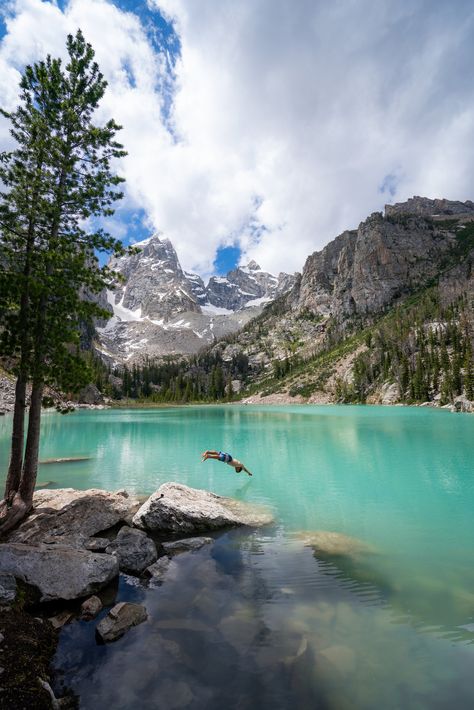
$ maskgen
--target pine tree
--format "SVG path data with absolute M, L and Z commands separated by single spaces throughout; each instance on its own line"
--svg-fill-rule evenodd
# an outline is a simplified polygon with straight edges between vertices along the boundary
M 63 69 L 61 61 L 50 57 L 26 68 L 21 81 L 20 106 L 12 113 L 2 113 L 10 122 L 16 149 L 0 156 L 0 175 L 3 191 L 0 195 L 0 261 L 1 265 L 0 314 L 4 329 L 1 336 L 1 351 L 15 359 L 17 381 L 10 463 L 1 515 L 0 532 L 9 529 L 30 510 L 37 472 L 42 397 L 45 384 L 53 384 L 71 391 L 87 381 L 87 370 L 80 352 L 79 332 L 81 324 L 106 313 L 94 301 L 84 299 L 84 293 L 97 293 L 111 284 L 113 275 L 106 267 L 101 267 L 94 256 L 96 252 L 123 253 L 122 245 L 101 229 L 91 232 L 84 227 L 90 217 L 113 215 L 113 203 L 122 196 L 117 187 L 123 180 L 111 172 L 111 160 L 125 155 L 121 145 L 114 140 L 119 126 L 111 119 L 102 127 L 93 124 L 93 114 L 105 91 L 106 83 L 94 59 L 94 52 L 80 31 L 67 39 L 69 62 Z M 23 448 L 26 382 L 32 383 L 26 444 Z
M 464 390 L 466 398 L 470 400 L 474 400 L 474 370 L 472 354 L 472 347 L 469 339 L 468 341 L 464 362 Z

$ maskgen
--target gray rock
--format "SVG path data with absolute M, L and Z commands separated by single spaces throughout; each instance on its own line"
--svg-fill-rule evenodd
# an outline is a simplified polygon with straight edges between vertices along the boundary
M 465 413 L 469 413 L 474 412 L 474 403 L 472 402 L 464 396 L 459 396 L 453 401 L 452 411 L 457 412 Z
M 10 542 L 35 543 L 43 542 L 64 544 L 81 549 L 89 538 L 121 522 L 128 523 L 140 505 L 136 498 L 124 498 L 123 496 L 96 489 L 81 491 L 70 489 L 57 489 L 55 490 L 44 490 L 35 492 L 32 512 L 24 522 L 8 538 Z
M 182 552 L 193 551 L 200 549 L 204 546 L 213 542 L 213 538 L 205 537 L 193 537 L 174 541 L 166 542 L 162 544 L 163 548 L 167 554 L 172 555 Z
M 121 571 L 133 574 L 139 574 L 157 560 L 157 550 L 154 542 L 143 531 L 124 526 L 119 532 L 115 541 L 108 545 L 106 549 L 106 553 L 116 556 L 119 562 L 119 567 Z
M 99 390 L 94 384 L 90 383 L 83 388 L 79 393 L 78 398 L 78 403 L 90 404 L 95 405 L 104 403 L 104 399 L 102 394 Z
M 109 642 L 115 641 L 125 634 L 129 629 L 143 622 L 147 619 L 147 613 L 144 606 L 137 604 L 123 602 L 114 606 L 106 617 L 97 625 L 97 633 L 103 642 Z
M 48 618 L 49 621 L 56 630 L 61 628 L 69 623 L 73 620 L 74 616 L 72 612 L 67 610 L 63 610 L 63 611 L 54 616 Z
M 94 552 L 104 552 L 109 545 L 111 544 L 111 540 L 107 538 L 99 537 L 91 537 L 88 541 L 84 543 L 84 547 L 88 550 Z
M 137 527 L 147 530 L 157 530 L 187 533 L 199 532 L 231 526 L 245 525 L 254 527 L 269 524 L 272 520 L 272 516 L 268 511 L 260 507 L 251 505 L 229 498 L 221 497 L 207 491 L 195 489 L 176 483 L 171 482 L 164 484 L 142 505 L 133 518 L 133 524 Z
M 381 395 L 381 403 L 385 405 L 390 405 L 395 403 L 399 401 L 399 387 L 397 383 L 387 383 L 382 386 Z
M 58 546 L 20 544 L 16 543 L 0 544 L 0 574 L 10 574 L 37 588 L 40 592 L 42 601 L 61 599 L 67 600 L 84 597 L 100 589 L 119 574 L 119 565 L 115 557 L 107 555 L 91 553 L 87 551 Z
M 156 562 L 145 570 L 145 575 L 152 578 L 153 583 L 160 583 L 171 574 L 176 573 L 178 567 L 176 563 L 171 560 L 167 555 L 159 558 Z
M 102 601 L 97 596 L 93 595 L 83 602 L 81 606 L 81 618 L 88 620 L 95 618 L 99 614 L 103 607 Z
M 16 580 L 14 576 L 10 574 L 0 574 L 0 605 L 5 604 L 10 604 L 14 602 L 16 597 L 17 591 L 17 584 Z

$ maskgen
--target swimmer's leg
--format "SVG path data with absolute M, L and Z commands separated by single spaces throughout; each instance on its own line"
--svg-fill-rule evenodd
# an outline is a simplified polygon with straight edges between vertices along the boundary
M 212 450 L 206 450 L 202 455 L 202 461 L 204 461 L 208 459 L 208 458 L 215 459 L 219 459 L 219 452 Z

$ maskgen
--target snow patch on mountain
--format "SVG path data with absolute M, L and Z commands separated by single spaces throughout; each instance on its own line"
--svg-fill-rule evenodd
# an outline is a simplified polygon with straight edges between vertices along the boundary
M 97 350 L 114 362 L 125 362 L 146 356 L 152 357 L 168 354 L 194 354 L 207 343 L 212 343 L 216 338 L 238 330 L 251 318 L 258 314 L 263 306 L 281 293 L 286 292 L 294 284 L 294 277 L 284 273 L 277 277 L 261 270 L 255 261 L 231 271 L 225 276 L 213 276 L 206 286 L 199 275 L 183 271 L 172 243 L 156 235 L 135 244 L 140 252 L 111 259 L 109 267 L 121 275 L 114 291 L 107 291 L 107 301 L 113 310 L 113 316 L 103 328 L 97 328 L 99 339 Z

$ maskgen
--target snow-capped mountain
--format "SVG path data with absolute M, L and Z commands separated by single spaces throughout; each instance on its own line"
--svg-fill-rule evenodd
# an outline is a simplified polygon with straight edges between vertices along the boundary
M 154 236 L 137 244 L 140 253 L 112 259 L 109 266 L 123 277 L 114 290 L 106 293 L 113 315 L 105 327 L 98 328 L 98 350 L 113 361 L 122 362 L 170 354 L 192 354 L 217 338 L 241 328 L 246 322 L 259 313 L 263 305 L 290 288 L 294 282 L 294 276 L 281 274 L 277 277 L 265 272 L 253 261 L 246 266 L 237 268 L 229 272 L 226 277 L 212 277 L 206 286 L 199 275 L 183 271 L 174 248 L 169 240 Z
M 209 304 L 234 311 L 251 306 L 259 306 L 273 299 L 293 286 L 294 277 L 283 273 L 276 277 L 269 273 L 262 271 L 256 261 L 252 261 L 246 266 L 231 270 L 226 277 L 212 277 L 207 287 L 207 299 Z

